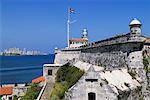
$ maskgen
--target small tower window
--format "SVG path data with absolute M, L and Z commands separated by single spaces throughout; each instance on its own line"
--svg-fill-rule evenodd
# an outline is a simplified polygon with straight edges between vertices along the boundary
M 48 75 L 52 75 L 52 70 L 48 70 Z
M 137 31 L 138 30 L 134 30 L 135 34 Z
M 97 82 L 99 80 L 97 79 L 85 79 L 85 81 L 90 82 Z

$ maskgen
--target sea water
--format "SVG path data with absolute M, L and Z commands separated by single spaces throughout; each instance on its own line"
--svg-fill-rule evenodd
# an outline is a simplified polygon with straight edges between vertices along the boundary
M 43 75 L 43 64 L 48 63 L 53 63 L 54 61 L 54 59 L 55 55 L 53 54 L 49 55 L 45 55 L 31 56 L 0 56 L 0 85 L 5 84 L 23 83 L 29 83 L 34 79 L 38 77 Z

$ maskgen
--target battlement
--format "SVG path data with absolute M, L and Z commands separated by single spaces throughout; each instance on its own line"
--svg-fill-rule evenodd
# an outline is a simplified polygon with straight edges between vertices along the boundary
M 120 44 L 131 43 L 144 43 L 146 39 L 144 36 L 133 36 L 129 33 L 122 35 L 120 35 L 113 37 L 98 41 L 86 44 L 86 45 L 81 46 L 77 48 L 66 48 L 61 50 L 64 51 L 79 51 L 83 49 L 86 49 L 98 47 L 102 47 L 107 46 Z
M 84 49 L 94 47 L 102 46 L 106 46 L 116 44 L 130 43 L 133 42 L 144 42 L 145 38 L 144 36 L 131 36 L 129 32 L 128 34 L 122 35 L 117 36 L 102 40 L 91 43 L 88 44 L 80 47 L 80 48 Z

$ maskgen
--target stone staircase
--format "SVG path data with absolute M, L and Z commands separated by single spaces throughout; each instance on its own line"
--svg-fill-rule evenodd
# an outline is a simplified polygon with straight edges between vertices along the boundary
M 50 95 L 52 91 L 53 85 L 54 87 L 54 82 L 47 82 L 47 84 L 43 93 L 40 99 L 41 100 L 50 100 Z

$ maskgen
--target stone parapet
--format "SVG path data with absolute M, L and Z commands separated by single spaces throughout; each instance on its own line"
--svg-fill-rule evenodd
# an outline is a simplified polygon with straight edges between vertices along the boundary
M 137 36 L 133 37 L 135 36 L 131 36 L 128 34 L 120 36 L 110 38 L 103 40 L 91 43 L 87 44 L 88 45 L 81 46 L 80 50 L 81 49 L 86 49 L 96 47 L 109 46 L 107 45 L 121 44 L 135 42 L 139 43 L 138 42 L 142 43 L 140 42 L 143 42 L 144 44 L 145 38 L 146 37 L 141 36 Z

